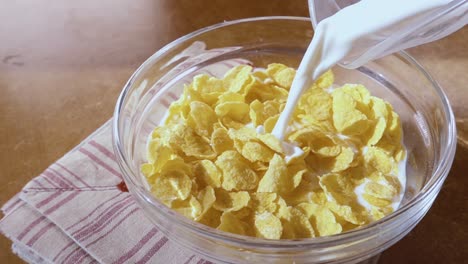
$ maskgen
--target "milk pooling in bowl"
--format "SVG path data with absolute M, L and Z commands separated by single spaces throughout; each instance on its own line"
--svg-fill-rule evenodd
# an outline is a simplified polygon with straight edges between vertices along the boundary
M 427 0 L 405 1 L 401 0 L 389 1 L 364 0 L 341 10 L 317 24 L 314 36 L 301 62 L 291 87 L 287 102 L 272 132 L 278 139 L 282 140 L 285 150 L 292 150 L 291 143 L 284 139 L 293 113 L 304 92 L 311 87 L 312 83 L 329 69 L 338 63 L 350 66 L 355 68 L 364 64 L 369 60 L 375 59 L 399 50 L 435 40 L 445 36 L 466 24 L 467 17 L 465 13 L 468 8 L 467 1 Z M 450 11 L 452 16 L 460 16 L 461 22 L 453 23 L 441 33 L 435 33 L 431 36 L 416 38 L 412 41 L 408 40 L 411 32 L 423 27 L 437 19 L 441 21 L 448 21 L 440 16 L 445 12 L 446 16 Z M 402 199 L 406 183 L 406 157 L 398 163 L 398 180 L 401 188 L 398 196 L 393 199 L 392 205 L 393 211 L 398 208 Z M 360 204 L 370 210 L 370 206 L 363 197 L 367 180 L 354 190 Z M 402 39 L 379 39 L 379 36 L 390 35 L 397 32 Z M 288 155 L 294 155 L 293 151 Z

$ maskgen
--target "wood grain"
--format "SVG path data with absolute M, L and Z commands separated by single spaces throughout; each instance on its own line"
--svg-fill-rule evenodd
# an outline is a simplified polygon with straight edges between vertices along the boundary
M 0 16 L 3 20 L 0 24 L 0 169 L 0 204 L 4 203 L 28 182 L 111 117 L 116 99 L 124 83 L 141 62 L 168 42 L 197 29 L 226 20 L 257 16 L 285 15 L 292 16 L 308 16 L 306 0 L 235 0 L 143 0 L 139 1 L 125 0 L 78 1 L 62 0 L 30 0 L 0 1 Z M 416 48 L 410 51 L 435 77 L 448 94 L 456 114 L 459 127 L 460 142 L 453 168 L 435 204 L 424 219 L 411 234 L 383 254 L 380 263 L 460 263 L 468 259 L 465 246 L 468 241 L 468 232 L 466 226 L 468 220 L 466 187 L 468 183 L 466 175 L 468 168 L 468 95 L 466 86 L 468 63 L 468 27 L 442 40 Z M 0 236 L 0 263 L 22 263 L 11 251 L 9 239 Z

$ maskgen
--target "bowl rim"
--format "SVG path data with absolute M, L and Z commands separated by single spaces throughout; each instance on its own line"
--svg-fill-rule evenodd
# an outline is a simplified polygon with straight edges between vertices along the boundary
M 407 204 L 381 219 L 368 224 L 366 226 L 335 235 L 329 236 L 300 239 L 285 239 L 275 240 L 252 237 L 234 234 L 222 231 L 206 226 L 177 214 L 153 197 L 150 192 L 137 186 L 133 179 L 127 174 L 134 174 L 132 167 L 127 160 L 122 143 L 120 127 L 120 114 L 132 85 L 139 76 L 152 65 L 152 62 L 172 48 L 198 35 L 224 27 L 244 23 L 272 20 L 282 20 L 310 22 L 310 18 L 295 16 L 267 16 L 263 17 L 254 17 L 222 22 L 202 28 L 174 40 L 160 49 L 143 62 L 128 80 L 117 100 L 114 112 L 112 124 L 113 148 L 125 182 L 128 184 L 131 193 L 148 202 L 166 218 L 175 224 L 180 225 L 203 236 L 245 246 L 251 246 L 267 248 L 290 248 L 300 246 L 337 246 L 336 242 L 354 241 L 358 238 L 362 238 L 373 232 L 378 232 L 382 225 L 387 224 L 398 218 L 416 205 L 424 201 L 428 195 L 442 184 L 448 174 L 454 158 L 456 147 L 456 131 L 455 118 L 448 99 L 439 85 L 421 64 L 404 51 L 396 53 L 413 66 L 429 81 L 442 102 L 445 116 L 449 123 L 447 130 L 447 143 L 440 154 L 439 162 L 431 178 L 424 186 Z

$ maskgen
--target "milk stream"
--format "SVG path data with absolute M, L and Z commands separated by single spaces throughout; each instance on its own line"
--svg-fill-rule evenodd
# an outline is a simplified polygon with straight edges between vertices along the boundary
M 391 0 L 363 0 L 355 4 L 347 7 L 321 21 L 316 27 L 314 36 L 300 64 L 292 84 L 286 105 L 279 118 L 272 132 L 278 139 L 283 140 L 292 114 L 301 96 L 319 76 L 351 54 L 362 53 L 366 49 L 372 49 L 376 43 L 373 39 L 378 38 L 379 34 L 386 33 L 398 30 L 407 25 L 415 25 L 412 22 L 432 14 L 453 1 L 447 0 Z M 374 58 L 378 58 L 380 54 L 374 54 Z M 427 40 L 434 41 L 434 37 Z M 466 9 L 466 4 L 461 7 Z M 414 45 L 423 43 L 418 42 Z

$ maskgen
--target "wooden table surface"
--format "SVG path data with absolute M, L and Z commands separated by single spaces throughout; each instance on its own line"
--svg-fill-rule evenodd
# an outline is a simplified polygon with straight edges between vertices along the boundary
M 277 15 L 308 16 L 307 0 L 139 0 L 83 0 L 79 1 L 61 0 L 24 0 L 10 1 L 2 0 L 0 7 L 0 152 L 0 204 L 4 203 L 27 183 L 111 117 L 115 102 L 122 87 L 134 70 L 148 57 L 164 45 L 175 39 L 192 31 L 218 22 L 248 17 Z M 451 172 L 433 207 L 419 225 L 404 239 L 382 254 L 380 263 L 466 263 L 468 256 L 468 199 L 466 186 L 468 182 L 468 103 L 467 70 L 468 66 L 468 26 L 442 40 L 409 50 L 427 68 L 448 94 L 457 118 L 459 141 L 456 157 Z M 9 240 L 0 235 L 0 263 L 22 263 L 11 251 Z

